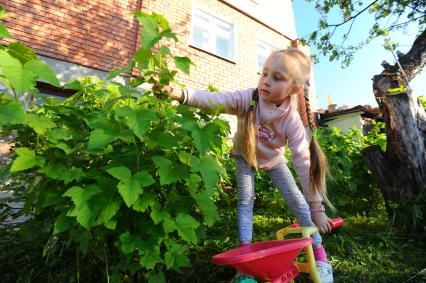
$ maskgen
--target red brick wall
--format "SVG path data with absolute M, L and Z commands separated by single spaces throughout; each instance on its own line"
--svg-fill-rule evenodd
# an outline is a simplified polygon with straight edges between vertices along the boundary
M 6 24 L 16 40 L 22 41 L 35 50 L 38 54 L 106 71 L 125 65 L 140 44 L 138 22 L 131 16 L 131 12 L 141 10 L 148 12 L 156 12 L 165 16 L 171 24 L 173 31 L 178 35 L 180 42 L 176 44 L 172 41 L 171 48 L 175 54 L 190 57 L 196 65 L 191 67 L 191 75 L 179 74 L 178 79 L 191 88 L 206 89 L 209 83 L 222 90 L 232 90 L 256 86 L 258 81 L 256 44 L 259 39 L 265 41 L 274 46 L 284 48 L 290 45 L 290 40 L 219 0 L 108 0 L 80 0 L 0 0 L 0 4 L 12 15 L 6 19 Z M 233 24 L 235 35 L 235 63 L 225 60 L 190 46 L 191 13 L 193 4 L 225 21 Z
M 71 62 L 102 70 L 109 70 L 113 68 L 124 66 L 135 50 L 138 30 L 138 23 L 129 13 L 140 9 L 142 0 L 101 0 L 86 0 L 82 1 L 72 0 L 0 0 L 0 4 L 11 14 L 5 22 L 12 34 L 14 39 L 24 42 L 39 54 L 65 61 Z

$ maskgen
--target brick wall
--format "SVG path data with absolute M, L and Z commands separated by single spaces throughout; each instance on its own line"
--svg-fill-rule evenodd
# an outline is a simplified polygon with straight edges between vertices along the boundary
M 15 39 L 23 42 L 37 52 L 38 54 L 106 71 L 114 68 L 123 66 L 128 62 L 136 47 L 138 28 L 138 23 L 129 13 L 140 9 L 142 0 L 86 0 L 82 1 L 72 0 L 0 0 L 2 7 L 11 14 L 5 22 Z
M 267 42 L 273 46 L 285 48 L 291 44 L 290 39 L 269 28 L 244 14 L 227 4 L 216 0 L 173 0 L 86 0 L 82 1 L 72 0 L 0 0 L 0 4 L 10 13 L 10 17 L 6 19 L 6 24 L 13 35 L 14 39 L 24 42 L 39 54 L 61 60 L 105 71 L 124 66 L 140 44 L 139 29 L 138 23 L 129 13 L 139 10 L 160 13 L 166 17 L 180 40 L 178 43 L 170 42 L 172 51 L 178 55 L 190 57 L 196 65 L 191 68 L 191 74 L 187 75 L 180 73 L 177 78 L 189 88 L 206 89 L 210 83 L 221 90 L 232 90 L 256 86 L 259 77 L 257 66 L 256 44 L 259 39 Z M 234 25 L 235 43 L 235 62 L 231 62 L 190 46 L 191 13 L 193 4 L 198 7 L 223 20 Z M 306 122 L 304 111 L 302 106 L 302 116 Z

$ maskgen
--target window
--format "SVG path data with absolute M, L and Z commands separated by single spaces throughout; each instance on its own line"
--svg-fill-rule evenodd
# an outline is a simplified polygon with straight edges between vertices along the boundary
M 273 50 L 277 50 L 279 48 L 276 48 L 270 45 L 265 42 L 259 40 L 257 43 L 257 49 L 258 67 L 258 71 L 261 72 L 262 72 L 264 63 L 265 63 L 266 59 L 270 54 Z
M 192 18 L 192 45 L 196 47 L 230 60 L 234 60 L 234 29 L 233 25 L 228 23 L 208 14 L 197 8 L 194 8 Z

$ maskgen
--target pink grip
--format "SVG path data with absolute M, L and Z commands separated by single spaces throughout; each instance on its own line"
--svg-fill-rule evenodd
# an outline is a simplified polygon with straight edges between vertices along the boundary
M 331 219 L 331 225 L 333 229 L 341 226 L 345 223 L 344 222 L 343 218 L 337 217 L 339 218 L 335 218 Z M 300 227 L 300 224 L 296 223 L 293 224 L 287 227 L 289 228 L 293 228 Z
M 331 219 L 332 228 L 336 228 L 341 226 L 345 223 L 344 222 L 343 218 L 338 217 L 338 218 Z

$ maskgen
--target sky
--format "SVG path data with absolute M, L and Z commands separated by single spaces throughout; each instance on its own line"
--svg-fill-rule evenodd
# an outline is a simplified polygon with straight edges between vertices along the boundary
M 380 74 L 384 70 L 380 63 L 384 60 L 393 65 L 395 60 L 391 52 L 384 49 L 383 44 L 383 38 L 379 38 L 372 41 L 369 45 L 365 46 L 354 55 L 354 59 L 348 67 L 342 69 L 340 62 L 336 61 L 330 62 L 326 57 L 320 57 L 320 62 L 314 65 L 314 75 L 319 108 L 327 109 L 329 95 L 331 98 L 331 102 L 339 107 L 343 105 L 354 106 L 367 104 L 377 108 L 377 106 L 372 89 L 372 79 L 374 75 Z M 317 29 L 319 16 L 313 5 L 315 1 L 308 3 L 303 0 L 293 0 L 293 9 L 296 25 L 297 34 L 299 38 L 307 36 L 313 31 Z M 365 39 L 373 23 L 372 15 L 367 14 L 356 20 L 353 26 L 349 39 L 354 43 Z M 401 31 L 397 33 L 391 34 L 391 40 L 399 42 L 400 46 L 398 50 L 404 53 L 408 51 L 414 41 L 417 29 L 414 25 L 406 31 Z M 415 91 L 416 95 L 421 95 L 426 96 L 426 69 L 416 76 L 410 83 L 410 87 Z M 341 21 L 336 14 L 332 14 L 329 23 L 340 23 Z M 350 27 L 345 25 L 341 27 L 343 32 Z M 311 49 L 311 52 L 315 53 L 315 49 Z M 339 41 L 342 37 L 337 38 Z

